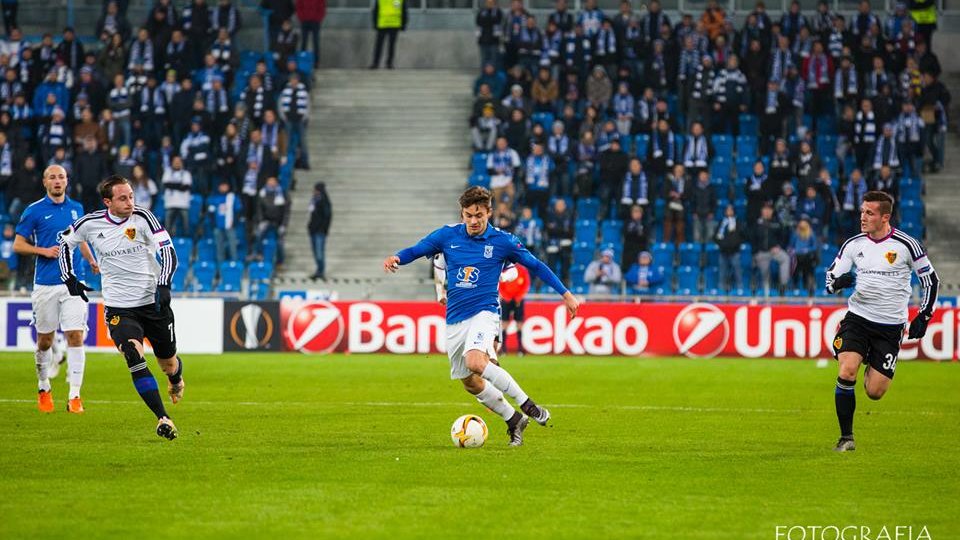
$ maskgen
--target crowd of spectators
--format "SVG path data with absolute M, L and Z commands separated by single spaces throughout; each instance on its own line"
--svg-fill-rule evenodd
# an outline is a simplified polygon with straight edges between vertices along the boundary
M 261 7 L 269 8 L 269 52 L 242 51 L 235 38 L 245 22 L 233 0 L 221 0 L 208 6 L 204 0 L 193 0 L 178 7 L 174 0 L 156 0 L 144 21 L 129 21 L 126 1 L 106 1 L 95 28 L 65 28 L 59 36 L 47 32 L 35 40 L 26 39 L 16 24 L 16 10 L 7 22 L 6 39 L 0 41 L 0 225 L 16 224 L 24 207 L 45 195 L 40 176 L 46 166 L 57 163 L 66 169 L 70 178 L 69 195 L 90 211 L 103 207 L 95 188 L 108 174 L 120 174 L 133 181 L 137 205 L 151 209 L 175 237 L 215 239 L 217 262 L 249 260 L 262 260 L 261 246 L 268 241 L 278 242 L 276 264 L 283 263 L 282 243 L 289 214 L 289 193 L 293 168 L 309 169 L 305 127 L 309 118 L 312 71 L 319 59 L 317 35 L 326 2 L 319 0 L 264 0 Z M 292 20 L 296 12 L 313 39 L 301 42 Z M 18 267 L 17 255 L 0 250 L 8 268 Z M 21 268 L 19 283 L 30 284 L 32 276 Z M 301 53 L 310 41 L 314 54 Z
M 817 274 L 830 263 L 836 246 L 858 230 L 860 201 L 867 189 L 889 191 L 897 202 L 894 223 L 922 237 L 921 174 L 942 168 L 950 93 L 940 79 L 941 65 L 931 46 L 936 24 L 917 24 L 910 14 L 927 2 L 897 3 L 892 13 L 876 13 L 867 0 L 845 18 L 823 0 L 814 13 L 803 13 L 797 0 L 783 14 L 769 14 L 760 0 L 738 26 L 715 0 L 709 0 L 704 12 L 672 19 L 652 0 L 641 15 L 625 0 L 616 14 L 604 12 L 591 0 L 576 14 L 561 0 L 545 20 L 539 20 L 517 0 L 506 10 L 489 0 L 475 16 L 481 62 L 470 123 L 474 154 L 471 184 L 489 185 L 495 194 L 495 223 L 515 232 L 530 249 L 545 256 L 566 281 L 586 292 L 619 292 L 622 272 L 628 292 L 768 291 L 814 293 Z

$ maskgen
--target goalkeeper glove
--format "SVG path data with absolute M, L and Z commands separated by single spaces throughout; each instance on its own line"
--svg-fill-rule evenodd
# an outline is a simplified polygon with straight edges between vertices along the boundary
M 157 310 L 159 313 L 168 309 L 171 301 L 171 292 L 169 286 L 162 285 L 158 285 L 156 289 L 155 298 L 155 302 L 157 306 Z

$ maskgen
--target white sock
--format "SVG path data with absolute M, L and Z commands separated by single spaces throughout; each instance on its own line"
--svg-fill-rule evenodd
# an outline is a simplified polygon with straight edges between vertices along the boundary
M 511 397 L 520 406 L 528 400 L 528 396 L 520 387 L 508 372 L 492 362 L 489 361 L 481 376 L 502 392 Z
M 85 351 L 83 347 L 67 347 L 67 358 L 68 372 L 67 379 L 69 383 L 69 399 L 79 398 L 84 375 L 85 363 Z
M 480 393 L 475 396 L 479 402 L 487 407 L 495 413 L 501 416 L 506 421 L 510 420 L 516 412 L 514 408 L 504 398 L 503 393 L 492 384 L 485 383 L 484 388 Z
M 35 350 L 35 363 L 39 390 L 49 392 L 51 389 L 50 382 L 48 376 L 48 367 L 52 359 L 52 353 L 50 349 L 42 351 L 40 350 Z

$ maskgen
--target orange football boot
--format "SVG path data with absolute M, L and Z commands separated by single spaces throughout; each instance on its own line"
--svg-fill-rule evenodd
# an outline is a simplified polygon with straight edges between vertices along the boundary
M 71 413 L 80 414 L 84 412 L 83 404 L 81 398 L 77 397 L 78 398 L 73 398 L 68 401 L 67 411 Z
M 51 391 L 44 391 L 40 390 L 38 393 L 38 407 L 40 411 L 46 413 L 50 413 L 54 412 L 54 404 Z

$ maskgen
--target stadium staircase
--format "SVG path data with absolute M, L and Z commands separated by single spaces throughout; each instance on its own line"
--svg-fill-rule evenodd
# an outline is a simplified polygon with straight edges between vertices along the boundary
M 302 283 L 315 269 L 306 228 L 313 183 L 325 181 L 333 206 L 334 217 L 327 245 L 327 277 L 339 291 L 349 281 L 380 281 L 384 276 L 380 266 L 384 256 L 413 243 L 434 227 L 457 219 L 456 199 L 463 188 L 469 142 L 465 136 L 464 113 L 471 105 L 472 73 L 436 70 L 320 70 L 316 76 L 308 139 L 312 171 L 297 171 L 291 220 L 287 235 L 287 262 L 276 284 L 284 286 Z M 391 281 L 391 289 L 401 296 L 411 297 L 402 290 L 407 280 Z M 417 270 L 405 272 L 406 277 L 428 277 L 425 264 Z

